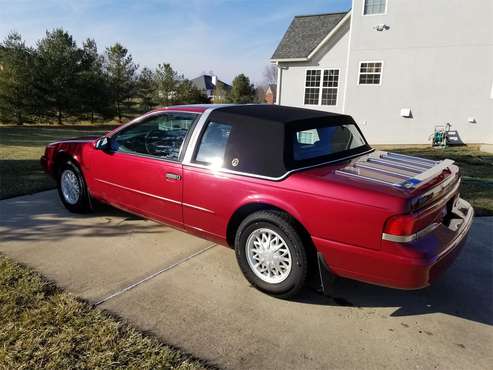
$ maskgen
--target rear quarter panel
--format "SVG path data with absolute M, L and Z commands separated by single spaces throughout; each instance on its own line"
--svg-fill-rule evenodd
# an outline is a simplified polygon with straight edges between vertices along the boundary
M 294 174 L 279 182 L 217 172 L 215 173 L 207 169 L 185 166 L 183 174 L 184 186 L 183 194 L 184 210 L 184 222 L 192 231 L 207 234 L 214 239 L 220 239 L 225 243 L 228 223 L 235 211 L 246 204 L 255 203 L 265 203 L 281 209 L 289 213 L 301 223 L 313 238 L 345 243 L 365 248 L 380 249 L 382 227 L 389 214 L 395 214 L 402 204 L 397 198 L 383 194 L 379 194 L 367 189 L 360 189 L 342 184 L 330 183 L 306 176 L 302 172 Z

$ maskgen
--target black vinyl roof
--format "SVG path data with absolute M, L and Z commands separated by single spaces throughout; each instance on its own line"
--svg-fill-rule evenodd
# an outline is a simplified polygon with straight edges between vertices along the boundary
M 349 117 L 346 115 L 309 109 L 285 106 L 266 104 L 248 104 L 246 105 L 238 105 L 224 106 L 216 109 L 212 112 L 225 113 L 232 116 L 243 117 L 247 117 L 264 121 L 270 121 L 276 123 L 282 123 L 284 124 L 292 122 L 321 118 Z
M 293 133 L 300 130 L 306 130 L 329 125 L 354 124 L 354 120 L 350 116 L 339 114 L 301 108 L 264 104 L 258 105 L 240 105 L 222 106 L 214 109 L 208 117 L 208 121 L 231 125 L 231 129 L 224 158 L 225 168 L 238 172 L 272 178 L 279 178 L 287 174 L 290 170 L 310 165 L 315 165 L 332 158 L 321 158 L 295 163 L 290 159 Z

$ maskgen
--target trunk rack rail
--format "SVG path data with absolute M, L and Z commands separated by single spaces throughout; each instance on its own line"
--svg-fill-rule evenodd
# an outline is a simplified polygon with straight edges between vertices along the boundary
M 345 167 L 334 172 L 337 174 L 357 178 L 401 188 L 410 189 L 414 189 L 419 187 L 440 174 L 455 161 L 448 159 L 437 161 L 401 154 L 382 151 L 376 151 L 367 156 L 357 160 Z

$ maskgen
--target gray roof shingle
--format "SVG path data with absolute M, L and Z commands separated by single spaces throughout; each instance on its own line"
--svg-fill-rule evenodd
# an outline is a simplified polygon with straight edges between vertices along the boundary
M 208 75 L 202 75 L 200 76 L 195 78 L 190 81 L 200 90 L 213 90 L 215 87 L 213 83 L 212 82 L 212 76 Z M 227 90 L 231 89 L 231 86 L 218 79 L 217 82 L 218 85 L 222 86 L 223 89 Z
M 343 19 L 347 12 L 335 13 L 323 14 L 300 16 L 296 16 L 291 23 L 289 27 L 274 53 L 271 59 L 280 59 L 305 58 L 309 56 L 311 52 L 315 49 L 337 24 Z

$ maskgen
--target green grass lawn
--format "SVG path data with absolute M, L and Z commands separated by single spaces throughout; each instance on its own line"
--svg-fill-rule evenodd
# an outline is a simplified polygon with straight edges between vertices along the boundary
M 44 152 L 45 145 L 56 140 L 80 136 L 97 135 L 103 134 L 115 126 L 65 126 L 61 127 L 57 126 L 50 127 L 44 126 L 28 126 L 24 127 L 4 126 L 0 126 L 0 199 L 47 190 L 55 187 L 55 182 L 41 170 L 39 159 Z
M 105 312 L 93 308 L 84 302 L 61 290 L 38 274 L 25 267 L 13 262 L 5 257 L 0 256 L 0 368 L 17 369 L 50 368 L 54 369 L 85 368 L 113 369 L 118 368 L 149 369 L 202 369 L 205 365 L 159 342 L 156 338 L 142 334 L 125 323 L 120 322 Z

